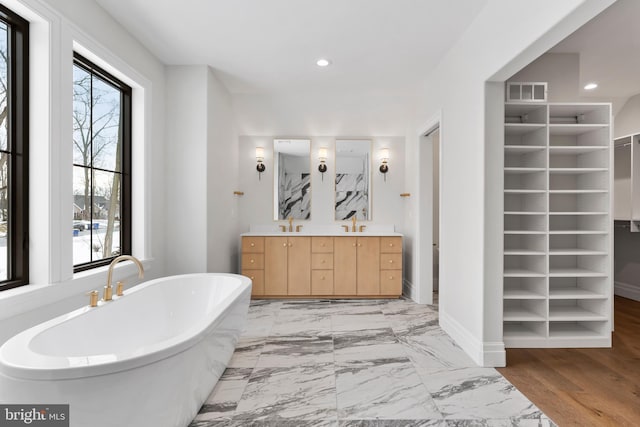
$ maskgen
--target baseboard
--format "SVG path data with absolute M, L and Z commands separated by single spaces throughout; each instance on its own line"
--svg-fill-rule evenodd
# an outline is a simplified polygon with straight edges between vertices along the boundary
M 470 332 L 454 319 L 441 311 L 439 312 L 439 323 L 443 330 L 453 338 L 456 343 L 469 355 L 474 362 L 480 366 L 487 367 L 501 367 L 506 366 L 506 354 L 504 342 L 482 342 L 476 339 Z
M 403 280 L 403 284 L 402 295 L 407 298 L 408 298 L 415 302 L 416 300 L 415 289 L 413 285 L 410 281 L 406 280 Z
M 614 284 L 614 291 L 615 295 L 621 296 L 627 298 L 638 301 L 640 301 L 640 287 L 638 286 L 616 281 Z

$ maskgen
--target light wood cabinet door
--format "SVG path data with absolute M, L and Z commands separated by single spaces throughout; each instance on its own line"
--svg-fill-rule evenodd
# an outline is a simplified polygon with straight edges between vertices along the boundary
M 264 295 L 264 270 L 243 270 L 243 275 L 249 277 L 252 281 L 252 293 L 251 291 L 252 296 L 260 296 Z
M 333 253 L 333 242 L 334 238 L 329 236 L 313 236 L 312 239 L 312 253 Z
M 402 237 L 392 237 L 380 237 L 381 243 L 381 247 L 380 251 L 383 253 L 402 253 Z
M 402 294 L 402 272 L 399 270 L 381 270 L 380 273 L 380 294 L 387 296 L 398 296 Z
M 380 237 L 357 237 L 357 295 L 380 295 Z
M 312 270 L 312 295 L 322 295 L 326 296 L 334 294 L 333 270 Z
M 251 269 L 255 270 L 264 268 L 264 254 L 260 253 L 247 253 L 242 255 L 242 269 Z
M 266 237 L 265 242 L 264 265 L 265 263 L 264 274 L 264 295 L 268 295 L 272 296 L 276 295 L 281 296 L 287 295 L 288 253 L 288 237 Z
M 356 271 L 357 255 L 357 241 L 356 237 L 334 237 L 334 294 L 342 296 L 355 295 L 357 287 Z
M 333 270 L 333 257 L 334 259 L 333 253 L 312 253 L 312 261 L 311 265 L 314 270 L 328 269 Z
M 286 271 L 288 272 L 288 290 L 287 295 L 311 295 L 311 237 L 290 237 L 288 240 L 288 267 Z
M 260 253 L 264 252 L 264 242 L 265 238 L 257 236 L 246 236 L 242 238 L 242 253 Z
M 380 255 L 381 269 L 386 270 L 395 270 L 402 269 L 402 253 L 384 253 Z

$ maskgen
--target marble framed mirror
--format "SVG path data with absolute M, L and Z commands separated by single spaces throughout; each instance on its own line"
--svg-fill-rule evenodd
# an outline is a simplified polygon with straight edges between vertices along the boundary
M 311 220 L 311 168 L 310 151 L 311 141 L 307 139 L 274 139 L 274 146 L 274 190 L 274 220 L 285 220 L 291 218 L 298 220 Z
M 335 168 L 336 172 L 335 181 L 335 220 L 349 220 L 354 216 L 359 220 L 371 220 L 371 214 L 371 145 L 371 140 L 336 140 L 335 159 Z

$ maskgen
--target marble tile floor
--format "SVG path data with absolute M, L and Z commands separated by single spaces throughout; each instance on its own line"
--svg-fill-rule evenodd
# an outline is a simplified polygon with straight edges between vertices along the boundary
M 316 427 L 505 427 L 510 426 L 539 427 L 556 425 L 493 368 L 478 368 L 438 325 L 437 306 L 419 305 L 407 300 L 252 300 L 246 326 L 228 367 L 190 427 L 250 427 L 254 426 L 285 427 L 311 426 Z

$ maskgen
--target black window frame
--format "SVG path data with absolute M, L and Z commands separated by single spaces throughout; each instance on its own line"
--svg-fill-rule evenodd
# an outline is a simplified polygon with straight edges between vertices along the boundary
M 90 74 L 97 77 L 113 86 L 121 92 L 120 115 L 120 130 L 122 139 L 121 178 L 120 223 L 120 255 L 131 255 L 132 244 L 131 222 L 132 215 L 131 204 L 131 195 L 132 183 L 131 174 L 132 164 L 131 160 L 132 156 L 131 144 L 132 138 L 131 124 L 132 120 L 132 88 L 79 53 L 73 52 L 73 64 L 83 69 Z M 116 256 L 74 265 L 74 273 L 80 272 L 110 264 Z M 89 168 L 100 171 L 104 169 L 96 168 L 92 164 Z M 86 167 L 86 165 L 79 165 L 73 162 L 73 167 L 78 166 Z M 93 186 L 90 197 L 93 201 Z
M 0 291 L 27 285 L 29 281 L 29 197 L 28 193 L 29 185 L 29 63 L 29 22 L 4 6 L 0 4 L 0 19 L 7 25 L 8 45 L 7 130 L 7 150 L 1 150 L 9 155 L 8 165 L 8 190 L 9 214 L 7 232 L 7 280 L 0 281 Z

